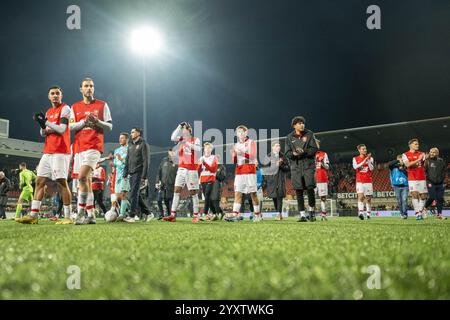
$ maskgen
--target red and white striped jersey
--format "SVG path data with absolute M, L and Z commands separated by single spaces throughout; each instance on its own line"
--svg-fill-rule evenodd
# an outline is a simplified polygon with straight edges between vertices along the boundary
M 256 143 L 253 139 L 246 138 L 244 142 L 237 142 L 235 145 L 235 151 L 233 154 L 233 162 L 237 165 L 236 167 L 235 174 L 239 175 L 244 174 L 256 174 L 257 149 Z
M 216 156 L 215 155 L 211 155 L 208 157 L 204 156 L 199 159 L 200 167 L 200 183 L 214 182 L 216 179 L 216 173 L 218 165 L 218 161 Z
M 329 160 L 326 152 L 321 151 L 317 151 L 315 155 L 316 167 L 316 182 L 319 183 L 324 183 L 328 182 L 328 176 L 327 171 L 329 168 Z
M 416 166 L 407 168 L 408 176 L 408 181 L 419 181 L 426 180 L 425 170 L 424 165 L 424 160 L 417 162 Z M 409 163 L 417 160 L 423 153 L 418 151 L 412 152 L 408 151 L 408 152 L 403 153 L 402 158 L 405 163 Z
M 374 161 L 372 157 L 368 158 L 367 157 L 358 155 L 353 158 L 353 167 L 356 171 L 356 182 L 363 183 L 372 183 L 372 172 L 374 168 Z

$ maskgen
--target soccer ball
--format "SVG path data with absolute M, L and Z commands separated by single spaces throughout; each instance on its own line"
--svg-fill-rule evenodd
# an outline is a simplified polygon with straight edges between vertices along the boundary
M 112 222 L 116 221 L 116 220 L 118 216 L 117 212 L 114 210 L 110 210 L 105 213 L 105 222 Z

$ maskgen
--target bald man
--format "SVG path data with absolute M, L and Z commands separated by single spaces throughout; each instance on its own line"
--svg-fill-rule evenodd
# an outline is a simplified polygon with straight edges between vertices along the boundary
M 446 173 L 446 165 L 444 160 L 439 157 L 439 149 L 435 147 L 430 149 L 429 158 L 425 161 L 425 165 L 427 186 L 429 197 L 425 204 L 425 208 L 429 211 L 432 204 L 435 200 L 436 204 L 437 214 L 438 212 L 437 218 L 441 220 L 445 220 L 447 218 L 442 215 L 442 210 L 444 202 L 444 191 L 445 189 L 444 184 Z

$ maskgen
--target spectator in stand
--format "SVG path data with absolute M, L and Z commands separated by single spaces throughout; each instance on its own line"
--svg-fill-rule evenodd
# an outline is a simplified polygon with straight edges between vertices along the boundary
M 403 219 L 407 219 L 408 215 L 407 210 L 407 202 L 409 189 L 408 186 L 408 181 L 406 167 L 403 162 L 402 155 L 398 155 L 396 159 L 388 163 L 388 165 L 390 172 L 390 176 L 391 184 L 394 190 L 397 200 L 402 220 Z
M 6 177 L 3 171 L 0 171 L 0 219 L 6 219 L 5 206 L 6 208 L 8 198 L 7 194 L 10 190 L 11 186 L 10 180 Z

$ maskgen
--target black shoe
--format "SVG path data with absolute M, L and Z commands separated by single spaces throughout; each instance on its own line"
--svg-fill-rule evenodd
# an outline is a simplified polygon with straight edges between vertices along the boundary
M 309 221 L 311 222 L 315 222 L 316 220 L 315 214 L 314 212 L 310 212 L 309 217 Z
M 359 214 L 358 216 L 360 220 L 364 220 L 364 215 L 363 214 Z
M 308 221 L 306 217 L 304 216 L 303 216 L 296 222 L 307 222 Z

